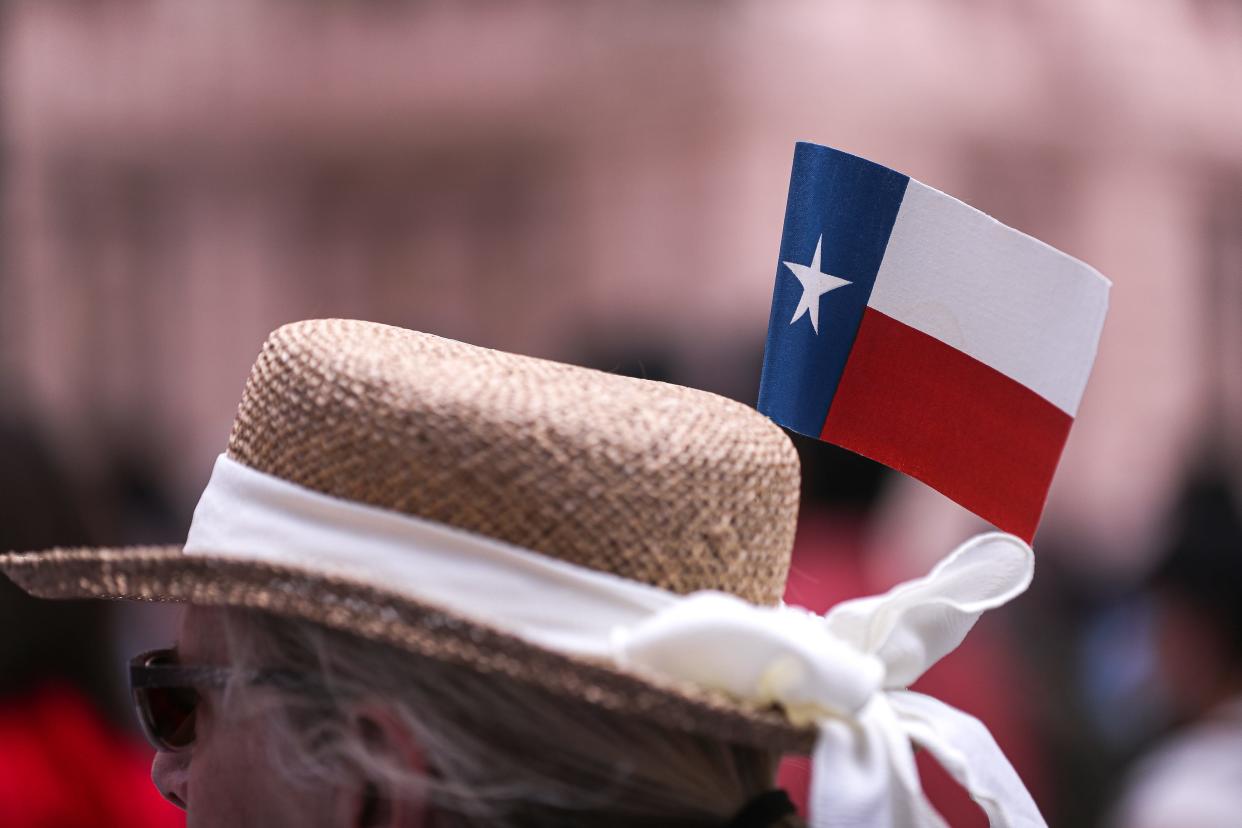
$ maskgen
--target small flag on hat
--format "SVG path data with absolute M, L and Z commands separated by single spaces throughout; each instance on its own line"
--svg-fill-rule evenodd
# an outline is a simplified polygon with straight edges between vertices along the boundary
M 796 144 L 757 408 L 786 428 L 839 445 L 920 479 L 1002 529 L 1030 540 L 1035 532 L 1053 475 L 1092 368 L 1107 307 L 1110 282 L 1089 266 L 901 173 L 838 150 L 803 142 Z

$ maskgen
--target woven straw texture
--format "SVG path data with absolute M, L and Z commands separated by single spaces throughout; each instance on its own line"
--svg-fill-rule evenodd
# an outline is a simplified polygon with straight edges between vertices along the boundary
M 783 593 L 796 519 L 799 471 L 793 447 L 776 426 L 747 407 L 704 392 L 485 349 L 393 327 L 349 321 L 316 321 L 285 326 L 271 335 L 252 370 L 229 441 L 229 455 L 252 468 L 331 495 L 411 514 L 496 538 L 557 558 L 682 593 L 720 588 L 756 603 L 775 603 Z
M 348 320 L 317 320 L 286 325 L 270 335 L 250 375 L 228 443 L 228 453 L 240 463 L 330 495 L 403 512 L 490 536 L 546 555 L 682 593 L 716 588 L 765 605 L 779 600 L 787 574 L 798 500 L 798 463 L 791 443 L 777 427 L 747 407 L 704 392 L 498 352 L 394 327 Z M 795 750 L 809 748 L 814 733 L 790 726 L 777 711 L 750 709 L 712 693 L 629 674 L 607 665 L 552 653 L 432 606 L 317 572 L 226 557 L 184 556 L 178 546 L 106 550 L 57 550 L 1 556 L 0 569 L 30 592 L 47 597 L 112 597 L 254 607 L 308 620 L 588 700 L 606 708 L 745 743 Z

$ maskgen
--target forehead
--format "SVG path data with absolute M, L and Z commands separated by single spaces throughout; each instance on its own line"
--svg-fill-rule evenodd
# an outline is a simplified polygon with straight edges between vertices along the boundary
M 182 661 L 189 663 L 214 664 L 226 664 L 229 660 L 228 644 L 226 632 L 226 627 L 229 611 L 223 608 L 187 605 L 182 614 L 177 644 L 177 648 Z

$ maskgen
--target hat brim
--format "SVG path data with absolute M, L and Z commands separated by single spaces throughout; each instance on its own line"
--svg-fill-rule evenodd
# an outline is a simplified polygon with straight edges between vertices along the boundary
M 309 569 L 228 556 L 186 555 L 180 546 L 56 549 L 43 552 L 0 554 L 0 571 L 32 595 L 52 599 L 92 598 L 183 603 L 255 609 L 309 621 L 425 656 L 538 687 L 556 695 L 581 700 L 618 715 L 638 717 L 677 730 L 715 737 L 721 740 L 790 753 L 810 753 L 817 729 L 792 725 L 779 709 L 750 707 L 718 692 L 627 671 L 601 661 L 566 655 L 530 643 L 495 628 L 395 592 Z

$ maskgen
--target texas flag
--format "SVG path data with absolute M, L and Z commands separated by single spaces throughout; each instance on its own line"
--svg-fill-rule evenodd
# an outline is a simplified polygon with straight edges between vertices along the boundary
M 1058 460 L 1076 414 L 1093 363 L 1108 303 L 1109 281 L 1087 265 L 905 175 L 846 153 L 810 143 L 796 145 L 758 401 L 759 410 L 789 429 L 839 445 L 922 480 L 999 527 L 1030 540 L 1034 534 Z

